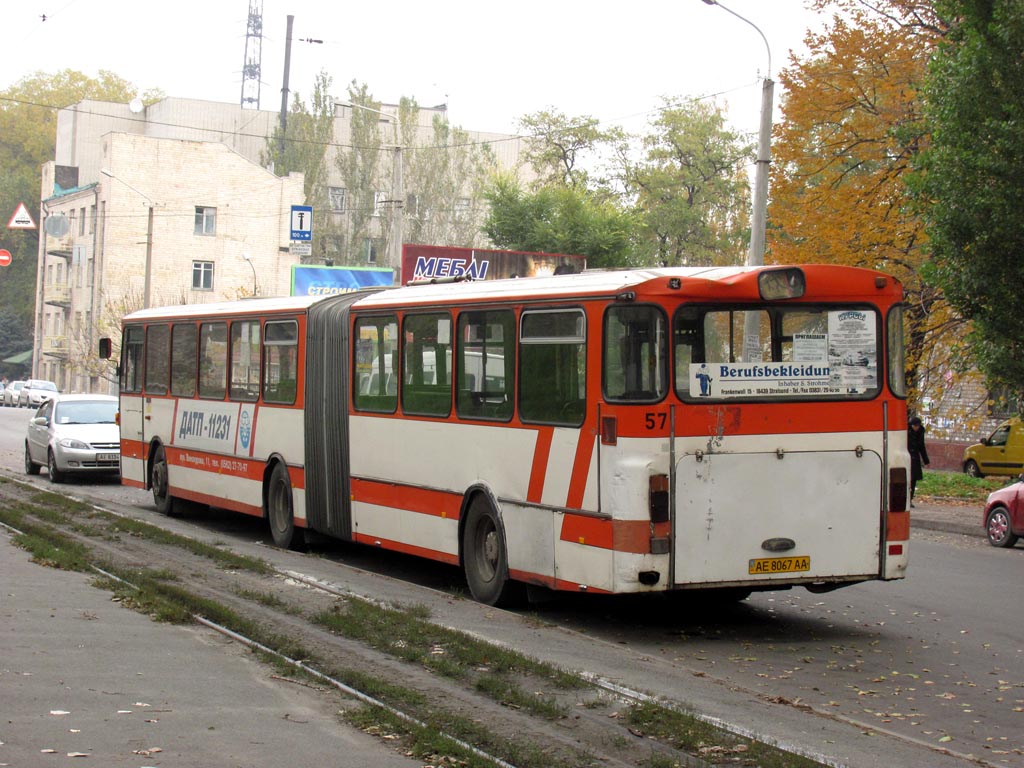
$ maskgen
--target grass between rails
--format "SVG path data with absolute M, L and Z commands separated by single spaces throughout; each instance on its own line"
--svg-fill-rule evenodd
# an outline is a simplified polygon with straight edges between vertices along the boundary
M 334 668 L 293 639 L 271 631 L 218 602 L 203 598 L 176 584 L 177 575 L 166 569 L 125 569 L 99 559 L 88 547 L 53 526 L 66 526 L 90 537 L 123 532 L 182 548 L 226 566 L 264 573 L 273 571 L 265 562 L 228 553 L 137 521 L 128 521 L 51 493 L 35 495 L 30 503 L 17 502 L 0 509 L 0 519 L 25 533 L 16 540 L 42 563 L 70 570 L 89 572 L 94 564 L 133 585 L 103 578 L 97 583 L 115 593 L 122 602 L 161 621 L 188 623 L 199 614 L 292 659 L 303 660 L 331 677 L 410 714 L 427 725 L 418 726 L 368 704 L 345 712 L 345 719 L 364 730 L 400 736 L 412 756 L 435 761 L 439 756 L 473 768 L 491 763 L 443 736 L 441 731 L 522 768 L 582 768 L 593 765 L 595 760 L 580 749 L 574 754 L 552 754 L 526 735 L 511 739 L 498 736 L 482 722 L 453 713 L 413 689 L 387 683 L 352 669 Z M 467 682 L 497 702 L 550 720 L 566 716 L 565 709 L 550 696 L 523 691 L 519 678 L 539 681 L 559 691 L 592 690 L 590 682 L 526 656 L 431 623 L 427 607 L 387 608 L 349 597 L 345 603 L 312 618 L 323 627 L 451 679 Z M 696 717 L 650 703 L 629 707 L 628 722 L 635 735 L 644 735 L 674 749 L 699 756 L 704 762 L 802 768 L 821 764 L 721 730 Z M 299 612 L 271 593 L 237 590 L 236 595 L 284 613 Z M 645 764 L 652 768 L 681 764 L 674 757 L 653 751 Z M 268 662 L 294 676 L 303 673 L 277 656 L 256 652 Z

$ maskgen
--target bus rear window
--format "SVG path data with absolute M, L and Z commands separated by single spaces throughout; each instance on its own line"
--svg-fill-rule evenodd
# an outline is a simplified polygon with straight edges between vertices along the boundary
M 862 307 L 799 307 L 732 308 L 687 306 L 678 309 L 673 321 L 675 388 L 682 399 L 814 399 L 824 397 L 871 397 L 879 390 L 879 318 L 876 310 Z

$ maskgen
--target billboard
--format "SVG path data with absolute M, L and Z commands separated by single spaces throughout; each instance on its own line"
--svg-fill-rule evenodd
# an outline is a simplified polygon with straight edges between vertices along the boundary
M 292 267 L 291 282 L 291 296 L 324 296 L 351 292 L 365 287 L 384 286 L 391 286 L 393 282 L 393 270 L 386 268 L 342 266 L 338 267 L 296 265 Z
M 403 284 L 415 281 L 460 278 L 464 277 L 477 280 L 528 277 L 579 272 L 586 268 L 585 256 L 499 250 L 493 250 L 410 244 L 403 244 L 402 279 Z

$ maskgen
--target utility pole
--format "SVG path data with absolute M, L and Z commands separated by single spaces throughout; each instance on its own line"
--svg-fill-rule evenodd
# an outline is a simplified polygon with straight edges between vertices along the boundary
M 294 15 L 287 15 L 287 25 L 285 55 L 280 121 L 279 153 L 282 157 L 285 149 L 285 136 L 286 132 L 289 89 L 290 59 L 291 52 L 292 32 L 294 19 Z

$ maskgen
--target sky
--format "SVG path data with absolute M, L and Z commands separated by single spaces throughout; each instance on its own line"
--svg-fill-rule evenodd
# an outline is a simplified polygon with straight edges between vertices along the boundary
M 289 85 L 291 92 L 310 97 L 317 72 L 324 71 L 333 79 L 332 94 L 343 100 L 350 81 L 365 82 L 376 101 L 395 104 L 402 95 L 415 97 L 421 107 L 448 103 L 450 122 L 469 130 L 516 133 L 518 117 L 552 107 L 569 116 L 587 115 L 636 133 L 645 127 L 664 97 L 715 97 L 736 130 L 754 135 L 759 128 L 760 78 L 768 74 L 769 52 L 756 29 L 727 11 L 698 0 L 636 0 L 617 4 L 575 0 L 524 0 L 502 4 L 453 0 L 332 3 L 320 0 L 177 0 L 165 5 L 129 0 L 5 0 L 0 33 L 0 90 L 31 74 L 73 69 L 94 77 L 100 70 L 110 70 L 143 90 L 159 88 L 168 96 L 240 103 L 249 5 L 262 6 L 261 109 L 280 110 L 288 14 L 294 16 Z M 819 31 L 825 19 L 804 7 L 806 0 L 723 0 L 724 6 L 755 24 L 769 41 L 772 76 L 788 64 L 791 50 L 801 52 L 808 27 Z M 776 120 L 781 92 L 776 87 Z

